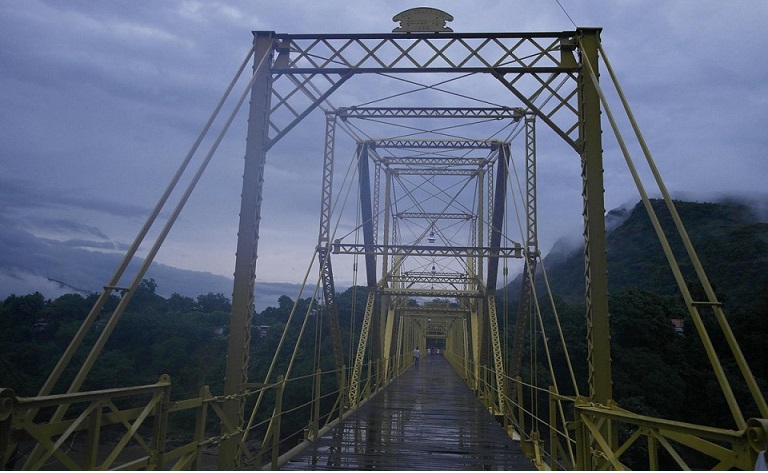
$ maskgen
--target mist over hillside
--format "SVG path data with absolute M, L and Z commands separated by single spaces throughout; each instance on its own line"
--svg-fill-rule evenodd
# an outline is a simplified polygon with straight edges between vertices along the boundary
M 740 310 L 747 309 L 768 285 L 768 274 L 763 270 L 768 262 L 768 226 L 764 199 L 731 199 L 718 203 L 675 201 L 675 205 L 708 277 L 725 308 Z M 612 210 L 606 215 L 609 289 L 612 293 L 624 288 L 635 288 L 661 295 L 678 295 L 678 288 L 643 204 L 639 202 L 633 206 Z M 542 260 L 553 292 L 570 303 L 584 303 L 584 267 L 583 242 L 572 238 L 562 238 Z M 686 280 L 690 282 L 697 280 L 665 203 L 661 200 L 651 200 Z M 510 298 L 516 299 L 521 282 L 519 275 L 508 287 Z M 543 291 L 541 267 L 537 274 L 537 286 Z
M 40 292 L 47 298 L 55 298 L 68 293 L 87 294 L 100 291 L 103 285 L 111 278 L 123 255 L 124 248 L 118 245 L 82 240 L 61 241 L 39 237 L 5 219 L 0 228 L 0 297 Z M 723 198 L 721 203 L 681 202 L 680 212 L 714 284 L 737 294 L 730 296 L 731 301 L 742 297 L 743 291 L 752 289 L 766 279 L 759 264 L 768 258 L 764 246 L 768 240 L 768 199 L 761 195 Z M 613 289 L 627 284 L 668 293 L 675 289 L 659 245 L 641 204 L 631 204 L 612 210 L 606 214 L 609 251 L 609 283 Z M 583 301 L 583 242 L 580 235 L 568 235 L 558 240 L 543 261 L 557 294 L 572 302 Z M 167 297 L 174 293 L 193 298 L 212 292 L 231 298 L 233 278 L 205 272 L 186 270 L 153 262 L 145 277 L 156 279 L 158 295 Z M 269 306 L 275 306 L 281 294 L 297 299 L 299 284 L 264 282 L 256 280 L 255 308 L 258 312 Z M 510 296 L 516 299 L 519 288 L 519 276 L 510 285 Z M 663 219 L 670 220 L 663 205 L 656 201 Z M 312 296 L 313 287 L 307 287 L 300 297 L 304 298 Z M 128 267 L 127 275 L 135 274 L 139 262 Z M 260 268 L 257 274 L 264 274 L 269 268 Z M 668 220 L 665 228 L 673 228 Z M 119 284 L 128 285 L 127 278 Z
M 0 225 L 0 286 L 0 298 L 4 299 L 12 294 L 21 295 L 39 292 L 50 299 L 69 293 L 87 294 L 97 292 L 111 279 L 123 256 L 122 248 L 115 248 L 111 251 L 93 251 L 83 248 L 83 242 L 62 241 L 40 238 L 22 229 L 6 225 Z M 168 297 L 174 293 L 193 298 L 203 294 L 220 293 L 231 299 L 233 284 L 232 278 L 206 272 L 185 270 L 162 264 L 153 263 L 145 276 L 156 280 L 158 296 Z M 270 306 L 276 306 L 279 297 L 283 294 L 295 299 L 299 288 L 299 284 L 264 282 L 256 280 L 254 308 L 258 311 Z M 120 285 L 129 285 L 128 278 L 135 274 L 141 261 L 136 261 L 130 265 Z M 304 289 L 302 298 L 311 297 L 313 286 Z

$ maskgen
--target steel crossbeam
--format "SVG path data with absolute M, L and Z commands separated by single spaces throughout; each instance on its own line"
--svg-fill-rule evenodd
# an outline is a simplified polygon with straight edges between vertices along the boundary
M 379 139 L 366 141 L 371 149 L 385 148 L 399 148 L 412 149 L 426 148 L 433 149 L 489 149 L 493 150 L 497 149 L 501 144 L 500 140 L 490 139 Z
M 494 68 L 509 72 L 531 72 L 548 73 L 579 69 L 574 65 L 561 65 L 561 43 L 569 42 L 576 32 L 553 32 L 549 33 L 438 33 L 413 35 L 391 34 L 339 34 L 309 35 L 275 34 L 280 56 L 276 62 L 282 66 L 276 71 L 283 74 L 304 74 L 311 73 L 342 74 L 346 72 L 411 72 L 415 71 L 444 72 L 481 72 Z
M 418 165 L 447 166 L 485 166 L 490 160 L 486 158 L 456 157 L 444 157 L 422 156 L 414 156 L 412 157 L 392 157 L 376 158 L 384 164 L 388 166 L 397 165 L 409 165 L 413 166 Z
M 447 219 L 458 219 L 469 220 L 475 217 L 475 215 L 468 213 L 441 213 L 419 212 L 399 212 L 394 216 L 401 219 L 415 218 L 432 220 Z
M 411 288 L 383 288 L 379 289 L 382 294 L 400 296 L 418 297 L 439 298 L 482 298 L 485 296 L 482 292 L 446 289 Z
M 429 246 L 407 245 L 371 245 L 348 243 L 342 243 L 337 240 L 332 247 L 334 254 L 343 254 L 378 255 L 387 254 L 391 256 L 400 256 L 459 257 L 463 256 L 484 258 L 488 257 L 505 258 L 523 258 L 523 247 L 517 242 L 514 247 L 481 247 L 459 246 Z
M 343 107 L 338 109 L 337 114 L 341 119 L 354 118 L 452 118 L 469 118 L 476 119 L 480 118 L 495 119 L 512 119 L 516 121 L 522 118 L 525 112 L 522 108 L 516 107 L 428 107 L 421 108 L 404 107 Z
M 276 56 L 271 68 L 274 84 L 272 113 L 275 118 L 268 124 L 274 135 L 269 144 L 269 148 L 353 75 L 383 73 L 392 74 L 421 72 L 430 73 L 476 73 L 493 76 L 517 96 L 527 109 L 541 117 L 571 144 L 575 146 L 579 112 L 576 94 L 576 86 L 581 67 L 574 57 L 577 39 L 583 30 L 535 33 L 448 33 L 411 35 L 393 34 L 271 34 L 273 52 Z M 338 110 L 343 119 L 355 117 L 385 118 L 407 117 L 520 119 L 520 108 L 510 107 L 485 108 L 479 107 L 462 109 L 446 107 L 423 108 L 362 107 Z
M 404 309 L 403 316 L 417 316 L 428 315 L 431 317 L 439 317 L 441 316 L 449 318 L 459 318 L 464 317 L 471 311 L 465 307 L 453 307 L 449 306 L 445 307 L 425 305 L 426 306 L 410 307 Z
M 411 271 L 401 274 L 403 275 L 394 275 L 389 278 L 392 282 L 411 283 L 421 283 L 430 282 L 439 283 L 447 283 L 451 284 L 458 283 L 468 283 L 471 279 L 468 275 L 460 273 L 447 273 L 415 272 Z
M 394 175 L 437 175 L 444 176 L 442 175 L 465 176 L 477 176 L 480 170 L 474 169 L 396 169 L 389 171 Z

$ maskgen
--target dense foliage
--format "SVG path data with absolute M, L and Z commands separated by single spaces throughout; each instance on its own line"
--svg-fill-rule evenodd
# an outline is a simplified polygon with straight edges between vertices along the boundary
M 209 385 L 214 393 L 222 391 L 225 368 L 229 318 L 231 310 L 230 300 L 221 293 L 200 295 L 195 299 L 175 294 L 166 299 L 156 293 L 155 280 L 143 280 L 81 389 L 86 390 L 154 383 L 163 374 L 171 375 L 174 397 L 194 397 L 202 385 Z M 13 295 L 0 303 L 0 386 L 12 388 L 20 396 L 32 396 L 36 394 L 86 317 L 98 296 L 64 295 L 54 300 L 47 300 L 39 293 L 20 296 Z M 299 300 L 296 304 L 289 296 L 281 296 L 276 307 L 269 307 L 253 317 L 250 379 L 263 382 L 291 312 L 295 313 L 270 380 L 285 373 L 311 299 Z M 309 312 L 303 338 L 292 372 L 294 376 L 308 375 L 318 368 L 333 369 L 333 359 L 325 355 L 316 363 L 314 353 L 332 354 L 330 337 L 326 335 L 324 311 L 314 307 Z M 362 322 L 366 293 L 365 288 L 351 288 L 337 296 L 345 354 L 353 344 L 351 336 Z M 101 313 L 71 365 L 79 368 L 93 344 L 100 328 L 119 301 L 114 296 Z M 76 373 L 71 367 L 54 391 L 64 391 Z M 356 317 L 349 316 L 354 308 Z
M 176 294 L 167 299 L 155 294 L 156 282 L 144 280 L 141 284 L 129 307 L 120 320 L 82 388 L 88 390 L 155 383 L 162 374 L 172 375 L 174 397 L 195 395 L 203 384 L 223 385 L 223 361 L 226 350 L 227 327 L 231 305 L 224 295 L 210 293 L 194 299 Z M 37 393 L 94 304 L 98 295 L 85 297 L 75 294 L 64 295 L 54 300 L 45 300 L 40 293 L 21 296 L 10 295 L 0 306 L 0 385 L 12 388 L 18 395 L 31 396 Z M 82 349 L 78 351 L 55 391 L 65 391 L 98 335 L 92 329 L 87 335 Z M 98 328 L 119 302 L 115 296 L 101 313 L 95 324 Z

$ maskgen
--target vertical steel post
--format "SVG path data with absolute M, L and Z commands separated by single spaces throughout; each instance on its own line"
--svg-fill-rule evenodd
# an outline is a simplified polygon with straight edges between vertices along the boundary
M 608 406 L 612 398 L 612 387 L 610 346 L 606 239 L 601 130 L 601 110 L 599 93 L 591 75 L 582 70 L 578 80 L 579 122 L 583 187 L 583 211 L 584 223 L 587 329 L 590 396 L 593 402 Z M 580 37 L 582 69 L 585 57 L 595 69 L 595 79 L 599 77 L 597 73 L 599 37 L 601 29 L 597 28 L 578 29 Z M 612 449 L 616 447 L 616 440 L 610 419 L 605 419 L 601 429 L 603 437 L 610 440 Z
M 270 424 L 272 427 L 271 463 L 272 470 L 278 470 L 279 447 L 282 417 L 282 405 L 286 384 L 283 374 L 278 377 L 274 411 L 272 420 Z
M 258 62 L 273 46 L 273 32 L 254 32 L 254 44 L 255 54 L 254 73 L 257 77 L 252 86 L 244 169 L 240 216 L 228 344 L 226 376 L 224 390 L 224 395 L 229 397 L 222 407 L 228 423 L 237 429 L 241 426 L 243 415 L 243 401 L 232 397 L 242 392 L 247 376 L 249 361 L 251 322 L 253 314 L 253 296 L 261 213 L 262 193 L 268 136 L 271 90 L 271 59 L 258 68 Z M 229 437 L 220 444 L 219 469 L 235 469 L 238 463 L 239 455 L 236 437 Z M 222 421 L 221 428 L 222 434 L 232 434 L 226 426 Z
M 589 371 L 590 394 L 594 401 L 607 405 L 612 396 L 610 361 L 608 296 L 607 277 L 607 264 L 602 151 L 600 117 L 601 113 L 599 95 L 589 74 L 581 74 L 579 78 L 580 124 L 580 133 L 583 149 L 581 157 L 582 161 L 584 234 L 585 242 L 586 297 L 588 325 L 590 373 Z M 581 55 L 587 55 L 593 65 L 597 65 L 597 45 L 599 41 L 599 29 L 584 29 L 579 31 L 583 35 Z
M 320 422 L 320 402 L 322 398 L 321 388 L 322 389 L 321 381 L 322 371 L 319 367 L 315 372 L 314 379 L 313 410 L 310 425 L 310 431 L 309 438 L 315 440 L 319 439 L 318 435 Z
M 201 445 L 205 439 L 205 435 L 207 419 L 207 411 L 209 406 L 208 402 L 212 397 L 209 386 L 203 386 L 199 391 L 199 396 L 202 400 L 202 401 L 196 412 L 196 418 L 193 441 L 195 442 L 197 446 L 192 465 L 193 470 L 198 471 L 203 469 L 202 460 L 202 453 L 203 449 Z
M 497 174 L 495 184 L 495 189 L 493 189 L 493 205 L 489 209 L 491 216 L 489 242 L 489 252 L 486 281 L 486 289 L 489 295 L 495 294 L 498 277 L 499 257 L 498 257 L 505 211 L 506 201 L 507 179 L 509 158 L 511 153 L 509 143 L 503 143 L 498 146 Z M 490 194 L 491 190 L 489 187 L 488 191 Z
M 392 211 L 391 192 L 391 174 L 388 170 L 384 169 L 385 191 L 384 208 L 379 210 L 379 200 L 382 165 L 376 161 L 374 177 L 374 198 L 375 202 L 374 215 L 378 215 L 383 210 L 383 239 L 384 249 L 381 260 L 382 264 L 381 278 L 386 283 L 389 279 L 389 254 L 388 250 L 390 226 L 394 226 Z M 381 378 L 382 383 L 387 377 L 390 365 L 390 355 L 392 348 L 396 299 L 388 296 L 381 297 L 380 305 L 381 325 L 382 369 Z M 394 259 L 391 271 L 393 276 L 399 274 L 399 264 L 395 264 Z M 374 242 L 378 236 L 376 225 L 374 231 Z M 374 218 L 374 222 L 378 222 L 378 218 Z
M 365 253 L 367 284 L 369 289 L 375 288 L 377 283 L 376 270 L 376 256 L 373 248 L 375 244 L 374 240 L 372 200 L 369 170 L 369 143 L 358 143 L 358 158 L 360 205 Z
M 328 112 L 326 116 L 326 132 L 324 154 L 321 199 L 321 215 L 317 249 L 323 285 L 323 295 L 328 316 L 326 322 L 331 335 L 334 359 L 338 369 L 344 365 L 344 357 L 341 336 L 334 278 L 332 265 L 330 257 L 331 221 L 333 189 L 333 177 L 335 146 L 336 113 Z
M 164 459 L 168 426 L 168 417 L 170 398 L 170 378 L 166 375 L 162 375 L 159 381 L 167 383 L 163 387 L 161 396 L 153 410 L 154 418 L 152 440 L 152 452 L 150 456 L 150 464 L 153 469 L 164 470 Z
M 523 269 L 518 311 L 515 327 L 509 372 L 509 377 L 517 377 L 520 373 L 526 332 L 531 310 L 532 295 L 535 284 L 535 277 L 538 252 L 536 190 L 536 157 L 535 134 L 535 115 L 529 114 L 525 116 L 526 176 L 526 218 L 527 226 L 525 264 Z
M 100 405 L 89 415 L 88 424 L 88 428 L 82 464 L 83 470 L 91 470 L 96 468 L 97 463 L 103 414 L 104 407 Z

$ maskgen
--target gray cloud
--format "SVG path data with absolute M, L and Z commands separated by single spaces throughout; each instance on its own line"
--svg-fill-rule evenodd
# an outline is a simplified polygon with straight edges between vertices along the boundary
M 30 241 L 25 250 L 49 255 L 26 259 L 34 272 L 54 260 L 77 266 L 102 264 L 98 254 L 74 253 L 79 248 L 122 246 L 131 241 L 204 123 L 251 43 L 251 29 L 293 33 L 388 32 L 395 26 L 390 17 L 412 6 L 407 2 L 312 2 L 288 0 L 282 2 L 126 1 L 111 2 L 35 0 L 0 1 L 0 175 L 0 215 L 13 224 L 14 239 L 3 242 Z M 672 191 L 715 196 L 737 192 L 761 192 L 768 172 L 767 141 L 762 125 L 768 118 L 768 68 L 760 45 L 768 3 L 739 0 L 726 4 L 676 0 L 652 5 L 637 1 L 576 0 L 563 5 L 577 24 L 603 27 L 602 40 L 662 172 Z M 322 114 L 314 114 L 269 153 L 265 187 L 258 277 L 271 281 L 296 281 L 302 277 L 317 239 L 323 133 Z M 242 111 L 158 258 L 162 263 L 229 276 L 233 267 L 247 117 Z M 540 235 L 545 252 L 562 235 L 579 235 L 581 224 L 579 160 L 540 126 Z M 446 2 L 436 4 L 456 17 L 451 26 L 457 31 L 560 31 L 574 28 L 555 2 L 481 1 L 466 5 Z M 638 199 L 605 122 L 606 198 L 609 209 Z M 340 107 L 367 102 L 409 87 L 380 77 L 350 81 L 330 99 Z M 482 85 L 459 83 L 445 88 L 505 103 L 512 99 L 485 80 Z M 351 156 L 349 148 L 339 148 L 341 157 Z
M 99 292 L 112 276 L 122 258 L 121 254 L 114 252 L 89 251 L 89 248 L 115 250 L 114 244 L 82 240 L 57 241 L 39 238 L 26 231 L 5 224 L 0 226 L 0 280 L 0 300 L 13 294 L 19 295 L 40 292 L 47 298 L 55 298 L 63 294 L 76 292 L 84 295 Z M 145 277 L 155 279 L 158 283 L 158 293 L 166 298 L 174 293 L 194 298 L 202 294 L 221 293 L 230 298 L 232 289 L 233 279 L 205 272 L 184 270 L 161 264 L 152 264 Z M 256 310 L 262 310 L 268 306 L 275 306 L 279 297 L 287 294 L 295 298 L 298 288 L 296 284 L 277 284 L 259 281 L 255 304 Z M 130 284 L 129 278 L 133 278 L 142 259 L 137 259 L 130 265 L 122 284 Z M 309 297 L 314 289 L 310 287 L 305 290 L 302 297 Z
M 60 209 L 66 207 L 71 207 L 103 213 L 121 217 L 134 218 L 144 217 L 149 213 L 149 209 L 129 202 L 101 197 L 81 188 L 69 189 L 56 188 L 57 183 L 47 184 L 51 187 L 41 187 L 40 183 L 24 180 L 0 177 L 0 212 L 5 211 L 10 208 L 21 209 L 25 211 L 33 211 L 37 209 Z M 103 233 L 97 229 L 77 222 L 67 221 L 60 219 L 48 219 L 44 224 L 59 227 L 67 227 L 104 237 Z

